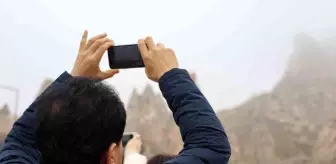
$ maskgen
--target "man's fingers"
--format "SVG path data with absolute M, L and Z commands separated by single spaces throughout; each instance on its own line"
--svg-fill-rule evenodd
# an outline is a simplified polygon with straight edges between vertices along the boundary
M 85 50 L 86 43 L 87 41 L 88 32 L 89 31 L 85 30 L 82 36 L 82 38 L 80 42 L 79 52 L 80 50 L 80 52 Z
M 149 51 L 144 40 L 142 39 L 141 38 L 138 42 L 138 47 L 140 51 L 142 58 L 146 57 L 147 56 Z
M 87 49 L 97 40 L 103 38 L 104 38 L 108 35 L 105 33 L 101 34 L 100 34 L 92 38 L 87 42 L 86 49 Z
M 153 40 L 152 37 L 146 37 L 145 42 L 149 50 L 151 50 L 155 48 L 155 45 Z
M 158 48 L 165 48 L 164 44 L 159 42 L 157 45 Z
M 98 47 L 99 48 L 95 51 L 94 56 L 94 58 L 98 61 L 100 61 L 102 58 L 106 50 L 114 45 L 114 42 L 112 40 L 108 39 L 108 41 Z
M 87 50 L 93 53 L 95 53 L 99 47 L 100 47 L 105 44 L 105 43 L 110 41 L 110 39 L 106 38 L 102 38 L 97 40 L 89 47 L 88 48 Z
M 119 70 L 117 69 L 112 69 L 102 72 L 100 76 L 102 76 L 99 78 L 104 79 L 110 78 L 119 73 Z

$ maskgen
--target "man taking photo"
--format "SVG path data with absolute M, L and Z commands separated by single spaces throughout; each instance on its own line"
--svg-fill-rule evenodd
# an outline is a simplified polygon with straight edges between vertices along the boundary
M 111 70 L 103 71 L 99 68 L 99 64 L 105 51 L 114 44 L 112 40 L 108 38 L 106 34 L 96 36 L 87 41 L 88 34 L 85 30 L 81 41 L 78 55 L 71 73 L 64 72 L 28 108 L 16 122 L 6 138 L 4 146 L 0 153 L 0 164 L 7 164 L 11 163 L 32 164 L 122 164 L 122 149 L 121 139 L 125 128 L 126 116 L 124 105 L 114 90 L 101 81 L 117 74 L 119 70 Z M 173 50 L 167 48 L 161 43 L 155 44 L 151 37 L 137 41 L 144 63 L 147 77 L 157 83 L 173 114 L 176 123 L 179 127 L 184 143 L 184 147 L 177 157 L 165 163 L 168 164 L 227 164 L 231 153 L 227 136 L 213 109 L 192 80 L 187 71 L 179 68 L 177 59 Z

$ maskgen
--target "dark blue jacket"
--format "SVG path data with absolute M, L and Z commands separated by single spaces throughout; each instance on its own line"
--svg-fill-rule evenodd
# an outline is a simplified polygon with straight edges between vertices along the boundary
M 165 163 L 168 164 L 227 164 L 231 153 L 227 136 L 221 124 L 214 111 L 206 99 L 202 94 L 190 77 L 187 71 L 180 69 L 174 69 L 163 75 L 159 82 L 160 88 L 169 106 L 173 113 L 174 118 L 181 131 L 182 138 L 184 142 L 184 147 L 177 158 Z M 12 129 L 6 138 L 4 146 L 0 153 L 0 164 L 7 164 L 18 163 L 25 164 L 38 164 L 41 156 L 36 145 L 35 132 L 38 125 L 36 118 L 35 108 L 34 110 L 35 103 L 34 102 L 14 124 Z M 59 84 L 72 77 L 67 73 L 65 72 L 58 78 L 56 80 L 48 89 L 55 87 L 58 82 Z

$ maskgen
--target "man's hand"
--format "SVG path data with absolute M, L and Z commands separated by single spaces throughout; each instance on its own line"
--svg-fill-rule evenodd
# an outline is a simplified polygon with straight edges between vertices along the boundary
M 125 152 L 128 153 L 134 152 L 136 153 L 140 153 L 142 145 L 142 142 L 140 134 L 133 132 L 132 135 L 133 133 L 133 138 L 128 142 L 125 148 Z
M 119 70 L 115 70 L 111 69 L 106 71 L 101 71 L 99 67 L 99 64 L 106 50 L 110 47 L 114 45 L 113 41 L 107 38 L 107 34 L 101 34 L 94 37 L 87 41 L 88 32 L 86 31 L 85 31 L 82 37 L 80 44 L 78 55 L 75 62 L 74 66 L 71 72 L 71 75 L 75 77 L 78 76 L 86 77 L 103 80 L 109 78 L 113 76 L 119 72 Z
M 155 45 L 153 40 L 151 37 L 147 37 L 145 40 L 141 39 L 138 42 L 139 49 L 143 59 L 146 69 L 145 67 L 146 73 L 148 78 L 156 82 L 158 82 L 158 81 L 163 74 L 174 68 L 178 68 L 178 62 L 174 52 L 172 49 L 167 48 L 166 49 L 162 43 L 157 43 L 159 44 Z

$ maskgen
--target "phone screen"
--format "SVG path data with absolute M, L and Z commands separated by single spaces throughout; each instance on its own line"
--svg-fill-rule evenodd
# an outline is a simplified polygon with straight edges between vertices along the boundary
M 113 68 L 129 68 L 144 67 L 143 61 L 137 44 L 132 44 L 130 45 L 126 45 L 114 46 L 108 49 L 109 63 L 110 67 Z

